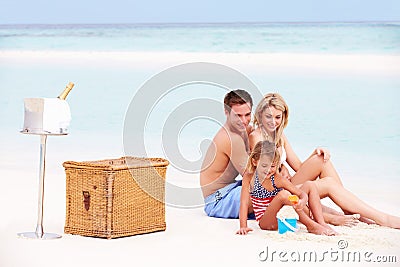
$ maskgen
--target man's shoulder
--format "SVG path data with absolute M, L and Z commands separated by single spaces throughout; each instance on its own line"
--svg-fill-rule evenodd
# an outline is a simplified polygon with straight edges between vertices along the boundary
M 218 153 L 222 153 L 227 155 L 231 155 L 233 151 L 233 150 L 238 151 L 242 150 L 245 151 L 245 143 L 242 136 L 237 133 L 230 131 L 226 128 L 222 127 L 218 132 L 214 138 L 214 143 L 216 147 L 216 149 Z
M 214 138 L 214 142 L 215 142 L 218 144 L 229 144 L 237 142 L 243 142 L 243 138 L 237 133 L 231 131 L 224 127 L 222 127 L 217 133 Z

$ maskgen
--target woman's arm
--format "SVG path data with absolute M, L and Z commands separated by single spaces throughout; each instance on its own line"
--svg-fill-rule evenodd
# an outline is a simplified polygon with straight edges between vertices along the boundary
M 240 228 L 236 233 L 237 234 L 244 235 L 253 230 L 247 226 L 248 210 L 250 198 L 250 181 L 253 175 L 246 172 L 244 176 L 243 176 L 241 193 L 240 204 L 239 216 Z
M 296 173 L 300 167 L 302 164 L 302 163 L 292 148 L 288 140 L 284 134 L 283 133 L 282 137 L 284 141 L 284 147 L 286 151 L 287 158 L 286 160 L 290 167 L 291 167 Z

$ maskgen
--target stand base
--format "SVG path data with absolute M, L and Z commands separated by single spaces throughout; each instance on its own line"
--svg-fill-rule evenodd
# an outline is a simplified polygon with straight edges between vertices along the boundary
M 25 232 L 23 233 L 18 233 L 18 236 L 23 238 L 32 239 L 39 239 L 48 240 L 61 238 L 62 236 L 57 234 L 51 233 L 43 233 L 43 236 L 41 237 L 35 232 Z

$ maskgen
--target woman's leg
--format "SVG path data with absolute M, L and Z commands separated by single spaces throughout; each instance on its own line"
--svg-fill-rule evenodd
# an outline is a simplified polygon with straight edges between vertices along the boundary
M 306 181 L 310 181 L 314 180 L 319 177 L 320 178 L 330 177 L 334 178 L 337 182 L 342 185 L 342 182 L 331 161 L 324 162 L 322 156 L 312 155 L 307 160 L 303 162 L 301 166 L 297 171 L 295 175 L 291 178 L 291 182 L 296 185 L 304 183 Z
M 349 213 L 347 214 L 341 213 L 331 208 L 325 206 L 321 204 L 322 208 L 323 215 L 324 221 L 328 224 L 334 225 L 337 226 L 346 226 L 351 227 L 357 225 L 360 220 L 361 220 L 359 214 L 355 214 Z M 306 207 L 305 206 L 304 211 L 308 214 L 310 214 L 310 210 Z
M 361 221 L 360 216 L 359 214 L 351 214 L 353 213 L 345 214 L 338 214 L 330 212 L 331 211 L 327 212 L 323 211 L 323 213 L 324 219 L 326 223 L 338 226 L 344 226 L 351 227 L 356 225 Z
M 352 193 L 343 187 L 342 183 L 338 183 L 336 179 L 331 177 L 325 177 L 324 179 L 320 179 L 315 182 L 321 199 L 325 197 L 328 197 L 343 210 L 347 212 L 360 214 L 362 218 L 363 217 L 372 220 L 376 223 L 383 226 L 400 229 L 400 217 L 390 215 L 380 211 L 370 206 L 361 200 Z
M 359 214 L 349 214 L 351 213 L 346 214 L 342 211 L 340 212 L 332 208 L 326 206 L 321 204 L 324 221 L 329 224 L 331 224 L 337 226 L 346 226 L 350 227 L 354 226 L 359 222 L 360 216 Z M 310 209 L 306 206 L 303 210 L 308 214 L 310 214 Z M 298 185 L 296 186 L 300 188 L 303 185 Z M 318 193 L 318 190 L 314 184 L 315 189 Z M 319 192 L 318 194 L 318 198 L 320 201 Z M 315 184 L 315 181 L 310 182 Z

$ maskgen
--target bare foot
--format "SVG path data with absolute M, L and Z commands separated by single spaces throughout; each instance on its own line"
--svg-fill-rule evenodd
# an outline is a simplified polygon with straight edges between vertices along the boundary
M 328 223 L 337 226 L 346 226 L 351 227 L 357 225 L 357 224 L 360 220 L 360 216 L 359 214 L 345 215 L 327 214 L 324 214 L 324 220 Z
M 400 229 L 400 217 L 389 215 L 387 215 L 387 217 L 385 221 L 386 221 L 383 225 L 383 226 L 392 227 L 390 228 Z
M 377 224 L 383 226 L 392 228 L 396 229 L 400 229 L 400 217 L 395 216 L 387 214 L 383 214 L 382 216 L 375 221 L 368 218 L 362 217 L 361 216 L 360 221 L 364 222 L 368 224 Z
M 329 227 L 329 229 L 317 223 L 314 223 L 312 227 L 308 227 L 307 229 L 309 233 L 312 233 L 318 235 L 334 236 L 338 234 L 335 231 Z
M 329 224 L 324 223 L 322 224 L 321 224 L 329 233 L 333 232 L 334 233 L 333 235 L 338 235 L 340 234 L 328 225 Z M 331 235 L 333 234 L 329 234 Z
M 322 206 L 322 209 L 323 213 L 333 214 L 334 215 L 344 215 L 344 213 L 342 212 L 340 212 L 334 209 L 324 205 L 320 205 Z
M 377 224 L 377 222 L 375 222 L 375 221 L 368 218 L 364 217 L 360 215 L 358 216 L 360 216 L 358 220 L 361 222 L 368 224 Z M 350 212 L 345 211 L 345 214 L 348 215 L 352 215 Z M 353 216 L 354 215 L 356 214 L 353 214 Z
M 377 224 L 376 222 L 372 220 L 365 217 L 360 217 L 359 221 L 367 224 Z

